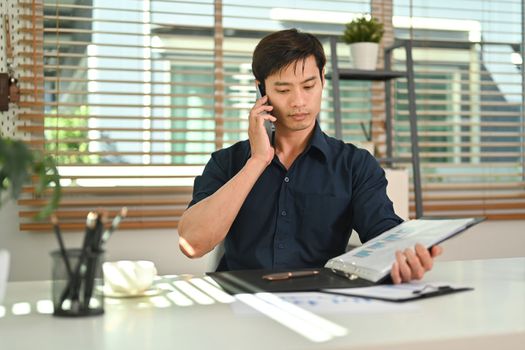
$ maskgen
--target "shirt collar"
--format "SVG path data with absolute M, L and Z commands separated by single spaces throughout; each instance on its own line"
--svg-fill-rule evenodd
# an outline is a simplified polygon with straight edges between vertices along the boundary
M 327 142 L 325 133 L 321 129 L 318 120 L 316 120 L 312 136 L 311 135 L 310 141 L 305 152 L 309 152 L 311 148 L 318 150 L 320 155 L 322 156 L 324 160 L 327 160 L 330 154 L 330 150 L 329 146 Z M 247 150 L 247 156 L 246 154 L 247 160 L 251 155 L 251 150 L 249 146 Z
M 324 158 L 325 160 L 328 159 L 330 152 L 329 146 L 326 140 L 326 136 L 322 130 L 321 129 L 318 121 L 316 119 L 315 125 L 312 136 L 310 141 L 309 148 L 313 148 L 317 149 Z

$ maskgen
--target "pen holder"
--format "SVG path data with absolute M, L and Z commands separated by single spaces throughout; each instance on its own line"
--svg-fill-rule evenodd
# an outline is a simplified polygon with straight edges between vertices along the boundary
M 104 251 L 93 252 L 89 251 L 82 253 L 81 249 L 70 249 L 65 251 L 66 259 L 61 251 L 54 251 L 51 253 L 52 259 L 52 296 L 55 316 L 76 317 L 104 314 L 104 304 L 102 264 L 104 260 Z

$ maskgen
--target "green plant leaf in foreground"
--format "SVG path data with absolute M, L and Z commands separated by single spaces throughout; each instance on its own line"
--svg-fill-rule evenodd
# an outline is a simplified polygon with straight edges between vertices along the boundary
M 0 196 L 5 190 L 9 195 L 3 200 L 18 199 L 22 191 L 23 186 L 30 182 L 31 176 L 35 175 L 38 179 L 35 185 L 36 196 L 42 196 L 46 188 L 52 188 L 51 198 L 37 215 L 36 219 L 42 219 L 48 216 L 57 208 L 61 196 L 60 177 L 55 163 L 52 157 L 43 157 L 39 152 L 32 151 L 23 141 L 0 138 Z

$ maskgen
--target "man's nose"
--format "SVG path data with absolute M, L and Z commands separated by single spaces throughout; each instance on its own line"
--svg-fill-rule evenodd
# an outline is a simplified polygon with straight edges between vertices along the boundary
M 304 91 L 303 91 L 299 89 L 298 90 L 294 90 L 291 97 L 292 98 L 291 103 L 292 107 L 301 107 L 305 105 L 306 103 L 306 97 Z

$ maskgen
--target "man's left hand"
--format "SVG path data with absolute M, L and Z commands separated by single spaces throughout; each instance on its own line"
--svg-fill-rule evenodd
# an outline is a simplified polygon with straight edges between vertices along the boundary
M 404 282 L 409 282 L 413 280 L 421 280 L 426 272 L 432 269 L 433 263 L 433 259 L 441 254 L 443 249 L 438 245 L 432 247 L 430 251 L 420 244 L 416 244 L 414 249 L 407 248 L 403 252 L 399 251 L 396 252 L 396 262 L 393 264 L 391 272 L 391 277 L 394 284 L 398 284 Z

